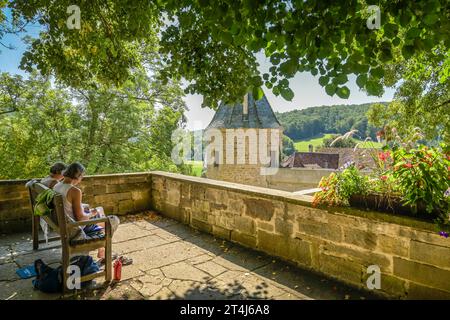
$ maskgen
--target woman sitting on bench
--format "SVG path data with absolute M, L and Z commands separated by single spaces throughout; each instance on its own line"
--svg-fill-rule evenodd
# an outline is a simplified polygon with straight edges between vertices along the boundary
M 84 221 L 96 217 L 105 217 L 103 210 L 99 210 L 97 209 L 85 211 L 84 205 L 82 202 L 82 192 L 77 186 L 81 181 L 85 172 L 85 168 L 79 163 L 71 163 L 63 173 L 64 179 L 54 186 L 53 190 L 59 193 L 63 196 L 63 202 L 65 214 L 76 221 Z M 97 234 L 103 230 L 105 226 L 103 222 L 98 224 L 88 225 L 83 228 L 81 233 L 81 237 Z M 110 221 L 112 234 L 116 231 L 120 222 L 118 217 L 110 214 L 108 217 Z M 100 259 L 100 263 L 104 263 L 105 253 L 105 248 L 98 248 L 98 258 Z M 80 236 L 80 234 L 76 234 L 75 236 Z

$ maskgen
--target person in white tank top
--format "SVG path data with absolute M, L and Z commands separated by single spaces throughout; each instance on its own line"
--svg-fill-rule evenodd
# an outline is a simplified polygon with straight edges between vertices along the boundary
M 76 186 L 81 182 L 85 172 L 85 168 L 79 163 L 71 163 L 63 173 L 64 179 L 54 186 L 53 190 L 59 193 L 63 196 L 63 203 L 65 214 L 71 219 L 75 221 L 85 221 L 97 216 L 104 216 L 102 210 L 90 210 L 87 213 L 83 207 L 81 190 Z M 105 228 L 104 223 L 99 223 L 101 224 L 87 226 L 83 228 L 82 234 L 87 235 L 90 233 L 96 233 Z M 117 230 L 120 221 L 117 216 L 109 215 L 108 217 L 110 221 L 112 234 Z M 105 255 L 104 248 L 100 248 L 98 251 L 98 256 L 103 262 Z M 79 231 L 77 234 L 69 235 L 72 237 L 79 236 Z

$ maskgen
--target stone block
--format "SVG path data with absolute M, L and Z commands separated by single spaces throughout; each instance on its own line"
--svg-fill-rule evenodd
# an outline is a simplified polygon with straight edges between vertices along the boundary
M 328 242 L 321 245 L 321 251 L 322 253 L 339 257 L 358 262 L 361 265 L 367 266 L 374 265 L 378 265 L 382 272 L 392 272 L 392 267 L 391 256 L 362 248 L 346 246 L 345 244 L 341 244 Z
M 104 205 L 104 203 L 116 203 L 119 201 L 124 200 L 131 199 L 131 195 L 130 191 L 125 193 L 106 194 L 98 195 L 94 196 L 94 200 L 96 204 L 100 205 Z
M 219 226 L 213 225 L 212 228 L 212 234 L 219 238 L 227 240 L 230 240 L 231 230 Z
M 133 200 L 122 200 L 121 202 L 120 200 L 118 207 L 118 211 L 123 214 L 126 213 L 130 213 L 134 211 L 135 210 L 134 205 L 134 204 Z
M 244 202 L 242 199 L 238 198 L 230 198 L 228 201 L 227 207 L 228 209 L 227 210 L 234 213 L 235 214 L 240 215 L 245 213 L 245 207 Z
M 235 230 L 239 231 L 239 232 L 244 233 L 255 236 L 255 229 L 256 231 L 255 223 L 254 219 L 243 216 L 235 216 L 234 218 L 234 222 Z
M 266 221 L 270 221 L 272 218 L 274 214 L 274 207 L 271 201 L 260 199 L 255 198 L 251 198 L 249 199 L 245 199 L 244 201 L 246 209 L 245 210 L 246 215 L 255 218 Z
M 333 277 L 355 285 L 359 286 L 366 285 L 362 283 L 362 272 L 364 268 L 362 265 L 348 259 L 325 254 L 321 254 L 319 260 L 319 271 Z
M 106 193 L 107 187 L 106 185 L 96 185 L 90 190 L 92 190 L 91 194 L 95 196 L 96 195 L 102 195 Z
M 163 215 L 169 218 L 179 221 L 183 220 L 183 216 L 182 218 L 180 207 L 176 206 L 166 203 L 163 202 L 162 204 L 162 208 L 160 210 L 158 209 L 161 213 Z
M 231 241 L 233 241 L 241 244 L 247 247 L 254 248 L 256 248 L 257 242 L 257 241 L 256 237 L 251 235 L 234 230 L 232 230 L 231 233 Z
M 444 291 L 450 291 L 450 270 L 446 270 L 438 268 L 434 266 L 400 258 L 398 257 L 394 257 L 394 275 L 411 281 L 420 284 L 428 286 L 432 288 L 440 289 Z
M 274 227 L 273 223 L 261 221 L 257 221 L 257 228 L 261 230 L 272 232 L 274 231 Z
M 343 227 L 343 242 L 358 246 L 363 248 L 372 250 L 376 248 L 377 244 L 377 236 L 375 233 L 371 233 L 366 231 L 363 231 L 358 229 Z
M 212 231 L 212 225 L 196 219 L 191 219 L 191 226 L 194 228 L 204 232 L 211 233 Z
M 191 187 L 190 195 L 192 199 L 196 199 L 203 200 L 205 199 L 205 194 L 206 190 L 204 186 L 196 184 L 192 184 Z
M 275 232 L 285 236 L 290 237 L 293 233 L 294 225 L 293 227 L 293 222 L 282 218 L 277 218 L 279 217 L 275 218 Z
M 383 234 L 379 234 L 378 239 L 377 250 L 387 254 L 391 254 L 403 257 L 408 257 L 409 255 L 410 242 L 409 239 L 391 236 Z
M 412 282 L 410 282 L 409 287 L 407 299 L 418 300 L 450 300 L 450 292 L 441 290 L 434 288 L 422 285 Z
M 308 242 L 300 239 L 290 238 L 280 235 L 269 233 L 258 229 L 257 238 L 257 244 L 258 248 L 270 254 L 281 257 L 288 260 L 294 261 L 302 265 L 307 266 L 311 266 L 311 244 Z
M 201 211 L 195 208 L 193 208 L 193 211 L 191 213 L 191 218 L 194 219 L 199 220 L 205 222 L 209 221 L 208 220 L 208 213 L 204 211 Z
M 225 212 L 221 214 L 219 214 L 214 216 L 214 224 L 221 227 L 229 229 L 234 229 L 235 227 L 234 221 L 235 222 L 234 218 L 234 214 L 233 214 Z
M 445 268 L 450 269 L 450 248 L 430 244 L 416 241 L 411 241 L 410 254 L 410 258 L 417 261 Z
M 321 222 L 308 220 L 299 217 L 298 222 L 298 232 L 306 234 L 315 236 L 324 239 L 337 242 L 342 242 L 342 231 L 340 226 Z
M 380 289 L 369 289 L 367 286 L 367 279 L 374 273 L 368 273 L 366 268 L 362 273 L 362 284 L 369 290 L 387 295 L 393 298 L 401 299 L 406 297 L 408 284 L 406 280 L 382 272 L 380 276 Z

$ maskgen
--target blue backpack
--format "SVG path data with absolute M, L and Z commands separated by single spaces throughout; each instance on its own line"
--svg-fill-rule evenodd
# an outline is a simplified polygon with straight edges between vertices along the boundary
M 62 292 L 63 281 L 62 280 L 62 267 L 53 268 L 47 265 L 40 259 L 39 259 L 34 262 L 35 269 L 37 274 L 36 279 L 32 281 L 34 288 L 46 293 L 57 293 Z M 71 259 L 71 265 L 76 265 L 80 268 L 81 276 L 90 274 L 100 271 L 99 267 L 96 262 L 94 262 L 91 256 L 76 256 Z M 81 283 L 81 288 L 87 287 L 92 280 L 84 282 Z

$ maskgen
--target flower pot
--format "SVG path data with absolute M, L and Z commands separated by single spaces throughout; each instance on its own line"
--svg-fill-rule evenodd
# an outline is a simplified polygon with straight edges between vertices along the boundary
M 409 216 L 431 221 L 438 217 L 441 212 L 437 208 L 430 213 L 426 212 L 426 207 L 425 203 L 418 203 L 417 208 L 417 212 L 415 212 L 413 207 L 409 205 L 404 205 L 400 197 L 396 196 L 388 196 L 381 194 L 370 194 L 366 195 L 352 195 L 349 200 L 350 206 L 355 207 L 390 213 Z

